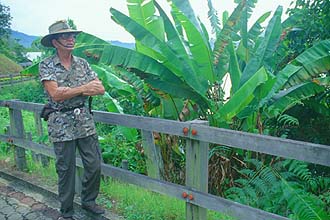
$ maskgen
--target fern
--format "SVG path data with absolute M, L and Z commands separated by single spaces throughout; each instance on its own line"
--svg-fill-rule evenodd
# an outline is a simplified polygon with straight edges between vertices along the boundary
M 326 212 L 326 205 L 329 201 L 325 199 L 321 196 L 319 197 L 308 192 L 308 189 L 314 189 L 323 187 L 323 189 L 329 189 L 330 180 L 327 178 L 314 178 L 306 163 L 300 161 L 290 160 L 278 161 L 271 166 L 263 164 L 263 163 L 255 159 L 250 159 L 249 162 L 252 168 L 248 169 L 244 169 L 239 172 L 243 178 L 235 180 L 236 187 L 228 189 L 225 193 L 228 198 L 238 202 L 266 210 L 270 212 L 277 213 L 284 216 L 288 216 L 293 219 L 305 220 L 326 220 L 330 219 L 329 213 Z
M 279 123 L 284 126 L 299 126 L 299 122 L 298 119 L 292 116 L 285 114 L 281 115 L 280 115 L 277 120 L 278 122 Z

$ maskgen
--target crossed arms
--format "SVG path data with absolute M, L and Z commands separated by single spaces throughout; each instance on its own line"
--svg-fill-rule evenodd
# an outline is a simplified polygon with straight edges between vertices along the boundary
M 81 95 L 88 96 L 102 95 L 106 92 L 103 86 L 101 81 L 98 79 L 94 79 L 88 83 L 77 87 L 72 88 L 70 87 L 59 87 L 56 81 L 47 80 L 43 82 L 45 88 L 48 93 L 54 101 L 59 102 Z

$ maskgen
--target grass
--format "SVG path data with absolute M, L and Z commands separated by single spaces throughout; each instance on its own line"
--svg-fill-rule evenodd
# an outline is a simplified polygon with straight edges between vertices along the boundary
M 18 73 L 18 72 L 22 71 L 22 67 L 10 59 L 5 56 L 6 55 L 0 54 L 0 74 Z
M 156 193 L 137 186 L 121 182 L 108 177 L 102 181 L 100 195 L 98 198 L 98 202 L 111 211 L 120 215 L 129 220 L 181 220 L 185 219 L 185 202 L 181 200 Z M 53 159 L 50 160 L 50 165 L 47 167 L 43 167 L 40 163 L 33 160 L 32 151 L 26 151 L 27 155 L 28 175 L 39 177 L 43 184 L 55 186 L 57 181 L 57 176 Z M 37 98 L 41 95 L 37 93 L 39 89 L 38 83 L 29 82 L 26 84 L 22 84 L 4 88 L 0 94 L 0 100 L 13 99 L 19 99 L 25 101 L 41 102 L 40 101 L 30 100 L 30 98 Z M 26 132 L 31 132 L 34 141 L 40 139 L 35 132 L 34 115 L 30 112 L 23 111 L 24 127 Z M 0 160 L 5 161 L 12 166 L 14 165 L 14 158 L 12 150 L 8 150 L 8 145 L 0 142 Z M 5 128 L 9 123 L 8 109 L 4 108 L 0 108 L 0 128 Z M 229 220 L 234 219 L 230 217 L 217 212 L 209 211 L 207 220 L 219 220 L 217 219 Z M 5 129 L 1 129 L 0 133 L 4 133 Z M 29 94 L 24 94 L 27 90 Z

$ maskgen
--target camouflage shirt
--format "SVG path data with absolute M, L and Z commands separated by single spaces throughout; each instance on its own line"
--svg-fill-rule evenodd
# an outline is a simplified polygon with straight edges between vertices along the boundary
M 92 116 L 89 111 L 87 101 L 89 96 L 77 96 L 67 100 L 59 102 L 53 101 L 46 91 L 50 105 L 55 109 L 72 108 L 86 104 L 74 112 L 73 110 L 64 112 L 60 111 L 55 111 L 49 115 L 48 124 L 48 131 L 51 142 L 57 142 L 68 141 L 88 136 L 96 133 L 94 121 Z M 97 77 L 96 73 L 92 70 L 86 60 L 75 56 L 73 56 L 71 68 L 70 70 L 65 69 L 60 60 L 57 54 L 56 54 L 40 62 L 39 67 L 39 73 L 40 81 L 42 82 L 46 80 L 56 81 L 59 87 L 78 87 L 91 81 Z

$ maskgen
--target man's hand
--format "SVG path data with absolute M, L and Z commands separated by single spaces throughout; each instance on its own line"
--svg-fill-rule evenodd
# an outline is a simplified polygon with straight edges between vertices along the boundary
M 101 81 L 99 79 L 95 79 L 84 85 L 77 87 L 73 88 L 67 87 L 58 87 L 58 86 L 57 82 L 53 81 L 43 81 L 45 88 L 54 101 L 58 102 L 62 101 L 81 95 L 88 96 L 103 95 L 105 91 Z
M 82 86 L 83 88 L 83 90 L 82 95 L 86 96 L 103 95 L 105 92 L 105 90 L 103 86 L 101 81 L 98 79 L 94 79 L 96 80 L 91 81 L 88 83 Z

